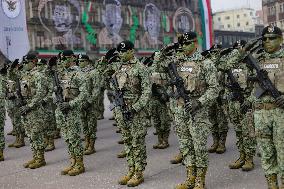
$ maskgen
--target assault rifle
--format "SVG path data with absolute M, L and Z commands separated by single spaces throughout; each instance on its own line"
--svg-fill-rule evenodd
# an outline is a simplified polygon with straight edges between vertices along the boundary
M 231 70 L 227 70 L 229 71 L 226 71 L 226 73 L 230 82 L 230 84 L 226 86 L 232 91 L 233 98 L 237 100 L 241 103 L 245 102 L 244 101 L 244 96 L 242 92 L 243 92 L 243 90 L 234 76 Z
M 23 96 L 22 97 L 21 86 L 20 80 L 18 77 L 16 80 L 16 94 L 20 101 L 19 102 L 19 106 L 21 107 L 26 105 L 26 102 Z
M 170 63 L 168 66 L 168 71 L 170 78 L 170 85 L 175 86 L 177 90 L 177 93 L 175 97 L 178 98 L 180 97 L 183 98 L 185 104 L 186 104 L 191 101 L 190 100 L 189 92 L 185 89 L 184 84 L 183 78 L 178 74 L 176 65 L 174 63 Z
M 260 68 L 259 63 L 251 54 L 248 54 L 244 59 L 244 61 L 250 68 L 255 70 L 256 72 L 256 76 L 255 80 L 258 81 L 258 82 L 260 86 L 257 90 L 255 95 L 256 95 L 257 98 L 261 97 L 264 93 L 269 92 L 274 99 L 276 99 L 281 96 L 281 94 L 273 84 L 268 75 L 267 71 Z
M 120 108 L 121 112 L 122 112 L 123 118 L 125 122 L 129 122 L 133 117 L 133 116 L 126 104 L 124 98 L 123 92 L 119 87 L 119 85 L 116 76 L 115 76 L 110 79 L 112 80 L 110 80 L 114 88 L 113 97 L 114 95 L 114 106 Z

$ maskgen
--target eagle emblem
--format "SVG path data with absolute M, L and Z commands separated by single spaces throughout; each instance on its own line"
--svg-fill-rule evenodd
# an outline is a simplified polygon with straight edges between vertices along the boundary
M 9 0 L 5 0 L 8 5 L 8 9 L 11 11 L 14 11 L 16 9 L 16 5 L 17 1 Z
M 1 1 L 3 12 L 4 10 L 5 15 L 9 17 L 9 18 L 13 18 L 17 17 L 20 13 L 21 9 L 21 4 L 20 0 L 3 0 Z

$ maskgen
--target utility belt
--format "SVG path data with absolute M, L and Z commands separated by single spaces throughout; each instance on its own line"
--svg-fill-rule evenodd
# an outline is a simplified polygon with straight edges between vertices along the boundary
M 277 108 L 277 105 L 273 103 L 255 103 L 254 105 L 254 109 L 257 110 L 271 110 Z
M 184 106 L 185 105 L 184 100 L 183 98 L 179 97 L 176 101 L 177 106 Z M 193 101 L 191 100 L 196 100 L 200 98 L 201 96 L 196 97 L 198 96 L 191 97 L 193 96 L 190 96 L 190 100 Z

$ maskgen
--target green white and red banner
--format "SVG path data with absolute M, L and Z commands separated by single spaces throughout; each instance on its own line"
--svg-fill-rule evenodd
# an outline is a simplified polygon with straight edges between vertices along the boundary
M 209 0 L 199 0 L 199 4 L 201 16 L 202 29 L 203 37 L 203 47 L 204 49 L 208 49 L 212 46 L 213 42 L 213 29 L 212 22 L 211 5 L 211 1 Z

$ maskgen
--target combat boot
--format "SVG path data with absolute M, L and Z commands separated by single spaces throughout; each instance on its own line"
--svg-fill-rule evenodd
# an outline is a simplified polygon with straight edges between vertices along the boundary
M 0 161 L 4 161 L 4 155 L 3 150 L 0 150 Z
M 20 134 L 19 137 L 18 141 L 14 144 L 14 147 L 19 148 L 23 147 L 24 146 L 25 146 L 24 134 Z
M 109 120 L 114 120 L 115 119 L 113 115 L 112 117 L 109 118 Z
M 169 133 L 163 135 L 163 140 L 162 145 L 159 146 L 159 149 L 165 149 L 169 147 L 169 141 L 168 143 Z
M 75 162 L 75 164 L 72 168 L 68 173 L 69 176 L 75 176 L 85 172 L 85 169 L 83 161 L 83 156 L 79 157 L 76 157 Z
M 130 167 L 128 171 L 127 175 L 124 176 L 119 179 L 118 183 L 121 185 L 126 185 L 129 180 L 131 179 L 134 174 L 134 167 Z
M 142 171 L 138 171 L 136 172 L 135 172 L 131 179 L 127 182 L 127 186 L 130 187 L 135 187 L 139 185 L 144 182 L 143 172 Z
M 281 177 L 281 185 L 280 189 L 284 189 L 284 177 Z
M 187 178 L 185 182 L 176 186 L 175 189 L 191 189 L 195 186 L 196 172 L 196 168 L 195 166 L 191 166 L 187 168 Z
M 55 149 L 54 138 L 53 136 L 48 138 L 48 142 L 46 147 L 45 150 L 46 152 L 51 151 Z
M 216 153 L 218 154 L 222 154 L 226 151 L 226 147 L 225 145 L 227 136 L 227 132 L 222 132 L 221 134 L 220 132 L 220 136 L 218 148 L 216 149 Z
M 31 169 L 36 169 L 46 165 L 46 162 L 44 156 L 44 150 L 39 150 L 39 152 L 38 150 L 36 154 L 37 154 L 35 161 L 33 162 L 35 163 L 30 164 L 29 167 Z
M 182 163 L 183 158 L 181 153 L 180 153 L 173 158 L 175 159 L 170 160 L 170 163 L 173 164 L 177 164 Z
M 242 167 L 245 163 L 245 155 L 242 151 L 240 154 L 240 157 L 234 162 L 230 164 L 229 163 L 229 168 L 232 169 L 238 169 Z
M 196 175 L 195 183 L 195 187 L 192 189 L 204 189 L 205 187 L 205 180 L 206 176 L 207 168 L 197 168 Z
M 15 147 L 15 143 L 16 145 L 19 140 L 19 135 L 16 135 L 15 141 L 7 146 L 10 147 L 8 148 Z
M 105 118 L 104 117 L 103 115 L 99 115 L 97 118 L 97 120 L 101 120 Z
M 119 144 L 124 144 L 124 141 L 122 139 L 117 142 Z
M 215 132 L 212 133 L 213 142 L 212 146 L 208 149 L 208 152 L 211 153 L 215 153 L 218 147 L 219 143 L 219 134 Z
M 12 131 L 7 133 L 7 135 L 15 135 L 15 130 L 13 129 Z
M 121 133 L 121 129 L 117 129 L 116 132 L 117 133 Z
M 96 152 L 95 149 L 94 144 L 95 146 L 95 140 L 94 139 L 90 139 L 89 142 L 89 146 L 87 150 L 85 150 L 84 154 L 86 155 L 90 155 Z
M 90 142 L 90 138 L 87 134 L 85 137 L 85 144 L 84 151 L 88 151 L 87 150 L 89 147 Z
M 277 174 L 270 174 L 272 175 L 267 175 L 265 176 L 267 180 L 268 188 L 269 189 L 279 189 L 277 177 Z
M 61 175 L 67 175 L 70 170 L 72 169 L 75 164 L 75 157 L 70 157 L 70 165 L 62 170 L 61 173 Z
M 245 160 L 245 164 L 242 166 L 242 171 L 250 171 L 254 169 L 253 157 L 251 156 L 246 156 Z
M 161 147 L 163 143 L 163 138 L 160 133 L 159 135 L 158 133 L 158 143 L 154 145 L 153 144 L 153 149 L 160 149 L 160 145 Z
M 125 158 L 126 156 L 127 155 L 125 150 L 122 150 L 118 155 L 117 153 L 117 158 Z
M 54 135 L 54 139 L 57 139 L 61 138 L 60 133 L 60 129 L 56 129 Z
M 29 165 L 34 163 L 37 157 L 37 156 L 36 152 L 33 152 L 33 159 L 23 164 L 24 168 L 29 168 Z

